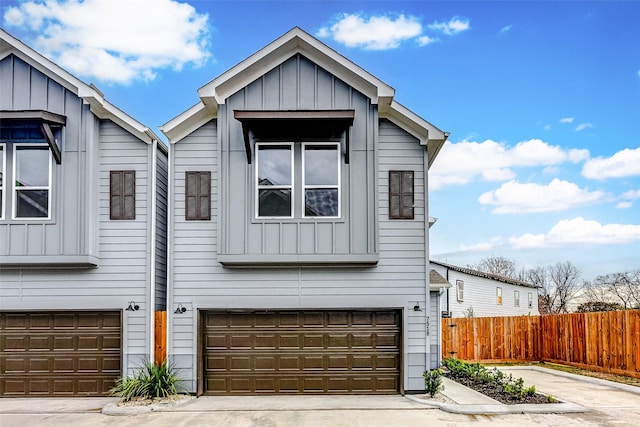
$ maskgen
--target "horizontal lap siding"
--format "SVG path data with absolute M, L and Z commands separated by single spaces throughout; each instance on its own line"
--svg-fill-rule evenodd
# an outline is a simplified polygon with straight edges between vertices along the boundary
M 219 150 L 217 144 L 217 123 L 212 121 L 172 147 L 172 183 L 173 187 L 172 216 L 172 256 L 173 304 L 168 310 L 172 319 L 170 349 L 178 368 L 183 370 L 188 390 L 195 391 L 196 381 L 197 309 L 320 308 L 373 308 L 378 307 L 405 308 L 408 320 L 407 343 L 409 366 L 408 382 L 404 384 L 405 389 L 419 389 L 422 385 L 422 373 L 425 361 L 425 312 L 407 310 L 417 302 L 423 307 L 428 307 L 425 297 L 425 254 L 423 149 L 412 138 L 395 126 L 390 125 L 387 133 L 381 132 L 379 160 L 381 171 L 376 175 L 380 202 L 379 212 L 380 260 L 378 266 L 370 268 L 272 268 L 233 269 L 223 268 L 216 260 L 219 241 L 218 226 L 220 201 L 218 191 Z M 414 165 L 416 180 L 416 219 L 412 221 L 387 221 L 387 170 L 410 164 Z M 184 175 L 189 170 L 212 171 L 212 221 L 186 221 L 184 215 Z M 178 303 L 188 309 L 184 314 L 176 315 L 172 313 Z
M 123 360 L 125 369 L 139 366 L 148 355 L 149 333 L 148 310 L 154 310 L 149 305 L 149 257 L 148 253 L 150 206 L 151 200 L 149 178 L 150 147 L 108 120 L 99 123 L 99 142 L 95 142 L 97 153 L 95 167 L 87 166 L 98 178 L 93 180 L 98 196 L 93 198 L 98 204 L 98 218 L 93 218 L 98 228 L 98 247 L 99 267 L 91 269 L 3 269 L 0 273 L 0 280 L 3 284 L 0 293 L 0 310 L 71 310 L 88 309 L 123 310 L 131 300 L 141 307 L 137 312 L 123 311 Z M 109 170 L 136 170 L 136 219 L 129 221 L 109 220 Z

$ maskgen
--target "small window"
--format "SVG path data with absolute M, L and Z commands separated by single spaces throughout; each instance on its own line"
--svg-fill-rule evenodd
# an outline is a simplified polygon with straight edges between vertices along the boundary
M 533 295 L 532 293 L 528 293 L 528 308 L 533 308 Z
M 502 305 L 502 289 L 501 287 L 497 287 L 496 290 L 496 301 L 498 305 Z
M 5 187 L 5 181 L 4 176 L 6 168 L 6 157 L 4 145 L 0 143 L 0 219 L 4 219 L 5 196 L 6 192 Z
M 257 144 L 256 156 L 257 180 L 257 217 L 293 217 L 293 144 Z
M 456 280 L 456 297 L 458 302 L 463 302 L 464 300 L 464 281 L 460 280 Z
M 135 219 L 135 171 L 110 171 L 110 219 L 115 220 L 130 220 Z
M 338 217 L 340 210 L 339 204 L 340 200 L 340 154 L 338 144 L 303 144 L 303 166 L 304 208 L 304 217 Z
M 186 185 L 185 210 L 185 216 L 187 220 L 210 220 L 211 216 L 211 172 L 205 171 L 187 171 L 185 175 Z
M 389 219 L 414 219 L 414 171 L 389 171 Z
M 39 145 L 30 144 L 20 145 L 16 144 L 14 149 L 13 176 L 14 188 L 13 215 L 15 219 L 50 219 L 51 171 L 51 158 L 49 149 L 47 145 Z
M 515 290 L 514 293 L 514 306 L 516 307 L 520 307 L 520 294 L 518 290 Z

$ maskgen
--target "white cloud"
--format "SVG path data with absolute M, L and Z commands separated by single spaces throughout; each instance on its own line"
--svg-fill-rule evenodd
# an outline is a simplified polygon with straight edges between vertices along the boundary
M 588 150 L 571 149 L 567 150 L 557 146 L 553 146 L 539 139 L 534 139 L 511 146 L 491 140 L 481 142 L 463 141 L 456 143 L 447 142 L 443 148 L 430 171 L 430 189 L 435 190 L 447 185 L 461 185 L 466 184 L 478 178 L 488 181 L 504 181 L 513 179 L 516 175 L 511 168 L 518 167 L 551 166 L 567 162 L 578 163 L 589 157 Z
M 621 198 L 629 200 L 640 199 L 640 189 L 636 190 L 631 190 L 626 192 L 621 195 Z
M 428 36 L 422 36 L 417 39 L 417 42 L 419 46 L 423 46 L 439 41 L 439 39 Z
M 48 0 L 44 2 L 32 0 L 7 9 L 4 14 L 4 21 L 7 26 L 28 27 L 39 34 L 33 42 L 34 47 L 67 70 L 84 77 L 94 78 L 111 83 L 127 84 L 135 80 L 153 80 L 159 70 L 168 68 L 178 70 L 187 64 L 202 65 L 210 56 L 207 50 L 208 14 L 198 14 L 193 6 L 172 0 L 84 0 Z
M 512 247 L 516 249 L 527 248 L 539 248 L 588 244 L 600 245 L 629 243 L 635 241 L 640 241 L 640 225 L 626 224 L 607 224 L 603 225 L 596 221 L 591 220 L 587 220 L 581 217 L 577 217 L 572 219 L 559 221 L 547 234 L 538 234 L 536 235 L 528 233 L 518 237 L 511 237 L 509 241 Z
M 546 212 L 565 210 L 577 206 L 582 206 L 598 202 L 604 198 L 605 194 L 600 191 L 589 192 L 588 190 L 579 188 L 576 184 L 561 180 L 556 178 L 547 185 L 542 185 L 531 183 L 520 183 L 513 181 L 505 183 L 499 188 L 482 194 L 478 200 L 481 204 L 495 206 L 492 212 L 496 214 L 508 214 Z
M 423 33 L 425 29 L 418 17 L 402 14 L 385 14 L 369 16 L 361 13 L 351 14 L 344 13 L 336 17 L 335 22 L 318 30 L 316 36 L 323 38 L 330 38 L 349 47 L 360 48 L 368 50 L 384 50 L 397 48 L 404 42 L 413 41 L 419 46 L 425 46 L 439 41 L 441 39 Z M 441 23 L 437 22 L 428 26 L 429 29 L 451 35 L 470 29 L 469 20 L 465 18 L 454 17 L 449 22 Z
M 591 128 L 593 127 L 591 123 L 581 123 L 574 129 L 577 131 L 581 131 L 586 129 Z
M 574 117 L 564 117 L 566 118 L 561 118 L 559 121 L 559 123 L 573 123 L 574 119 Z
M 616 206 L 617 209 L 627 209 L 632 207 L 633 205 L 633 203 L 628 201 L 620 201 L 622 202 L 618 202 Z
M 427 27 L 432 30 L 441 32 L 447 35 L 454 35 L 459 33 L 470 29 L 470 20 L 467 18 L 458 17 L 454 17 L 447 22 L 435 22 Z
M 508 25 L 504 27 L 503 26 L 500 30 L 500 33 L 504 34 L 505 33 L 506 33 L 512 29 L 513 25 Z
M 549 124 L 546 125 L 542 128 L 545 130 L 549 130 L 551 129 L 551 125 Z
M 583 176 L 590 179 L 597 179 L 601 180 L 609 178 L 615 178 L 635 176 L 640 176 L 640 147 L 633 149 L 626 148 L 607 158 L 603 157 L 599 157 L 588 160 L 584 165 L 582 171 Z
M 349 47 L 359 47 L 370 50 L 382 50 L 396 48 L 404 41 L 418 38 L 418 43 L 428 44 L 428 40 L 421 37 L 423 28 L 417 17 L 401 15 L 391 17 L 386 15 L 365 17 L 358 14 L 344 14 L 339 17 L 337 21 L 329 27 L 323 27 L 316 34 L 320 37 L 331 37 L 335 40 Z

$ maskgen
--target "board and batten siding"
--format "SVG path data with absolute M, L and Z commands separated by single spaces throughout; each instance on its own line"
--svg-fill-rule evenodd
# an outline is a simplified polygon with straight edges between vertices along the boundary
M 87 179 L 85 191 L 91 195 L 90 200 L 95 200 L 94 208 L 88 210 L 94 214 L 86 220 L 95 221 L 98 232 L 96 239 L 98 248 L 99 264 L 98 268 L 68 268 L 64 269 L 36 268 L 26 266 L 0 269 L 0 310 L 123 310 L 123 366 L 126 374 L 150 357 L 150 335 L 149 310 L 153 310 L 153 302 L 149 293 L 151 277 L 150 268 L 150 224 L 148 220 L 151 210 L 150 184 L 151 146 L 144 143 L 110 121 L 97 121 L 95 136 L 87 142 L 87 148 L 94 151 L 92 162 L 79 166 L 91 171 L 94 178 Z M 136 219 L 128 221 L 109 220 L 109 174 L 110 170 L 136 170 Z M 59 168 L 72 173 L 73 162 L 65 163 L 66 156 Z M 137 311 L 124 311 L 130 301 L 134 301 L 141 308 Z M 61 191 L 71 192 L 73 188 Z
M 169 346 L 168 352 L 185 379 L 184 387 L 191 392 L 196 391 L 198 309 L 301 309 L 398 308 L 404 310 L 403 333 L 403 381 L 405 390 L 423 390 L 422 373 L 430 356 L 430 343 L 426 341 L 426 317 L 432 308 L 427 291 L 425 260 L 426 217 L 424 192 L 425 186 L 424 147 L 400 128 L 386 121 L 381 125 L 375 176 L 378 202 L 371 201 L 370 207 L 378 210 L 377 215 L 367 214 L 372 218 L 379 217 L 379 263 L 374 267 L 363 268 L 345 267 L 286 267 L 235 269 L 225 268 L 217 261 L 220 230 L 220 206 L 224 204 L 219 198 L 222 181 L 236 178 L 237 168 L 220 164 L 221 148 L 218 144 L 218 123 L 214 119 L 171 147 L 170 161 L 172 174 L 171 185 L 170 265 Z M 416 219 L 388 221 L 388 169 L 410 168 L 415 171 L 416 199 Z M 212 171 L 212 216 L 210 221 L 186 221 L 184 209 L 185 172 L 191 170 Z M 181 314 L 173 313 L 179 303 L 188 310 Z M 420 304 L 422 311 L 412 311 L 416 303 Z M 234 207 L 222 207 L 233 215 Z M 438 331 L 435 320 L 429 329 Z
M 368 98 L 303 56 L 297 54 L 231 96 L 224 105 L 219 106 L 221 174 L 234 178 L 221 181 L 221 199 L 219 252 L 223 254 L 252 257 L 266 255 L 283 257 L 297 255 L 317 255 L 374 254 L 376 250 L 374 217 L 368 213 L 374 189 L 374 173 L 373 140 L 375 129 L 375 109 Z M 241 123 L 234 118 L 234 110 L 329 110 L 353 109 L 356 115 L 350 130 L 350 162 L 345 162 L 346 135 L 330 141 L 341 144 L 342 216 L 337 219 L 292 219 L 284 221 L 266 220 L 255 220 L 255 162 L 248 163 L 246 155 Z M 255 148 L 251 153 L 255 161 Z
M 63 132 L 62 165 L 57 165 L 53 161 L 51 189 L 51 219 L 42 221 L 12 220 L 10 194 L 5 195 L 5 217 L 0 223 L 0 255 L 5 263 L 18 262 L 27 262 L 37 257 L 60 260 L 75 256 L 95 256 L 97 252 L 95 211 L 92 207 L 90 186 L 94 183 L 93 171 L 89 166 L 95 157 L 95 148 L 91 145 L 97 133 L 98 123 L 87 105 L 83 105 L 82 100 L 59 84 L 14 55 L 9 55 L 0 62 L 0 110 L 44 110 L 67 117 Z M 7 156 L 5 178 L 12 175 L 12 156 Z

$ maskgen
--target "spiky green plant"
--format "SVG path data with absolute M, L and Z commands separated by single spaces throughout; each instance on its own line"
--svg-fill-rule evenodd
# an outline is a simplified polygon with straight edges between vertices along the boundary
M 146 361 L 142 367 L 134 371 L 133 376 L 125 376 L 117 379 L 115 387 L 110 390 L 110 394 L 114 396 L 121 397 L 125 402 L 137 398 L 141 398 L 150 399 L 156 397 L 165 397 L 179 393 L 177 387 L 177 383 L 180 379 L 173 365 L 165 361 L 159 365 Z

